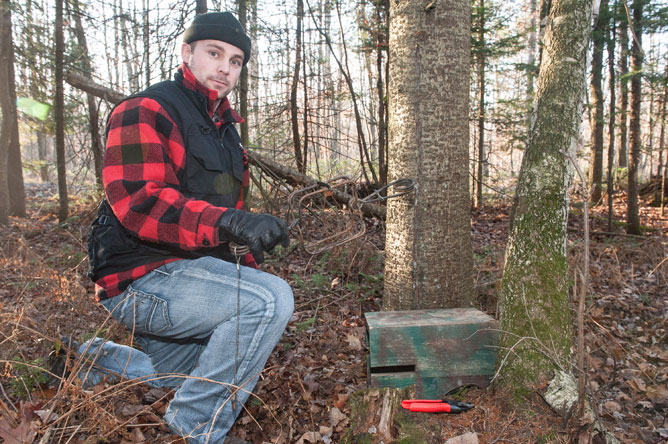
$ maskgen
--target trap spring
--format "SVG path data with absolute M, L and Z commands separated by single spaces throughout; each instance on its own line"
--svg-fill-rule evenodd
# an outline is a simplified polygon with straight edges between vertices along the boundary
M 347 176 L 340 176 L 325 182 L 321 182 L 293 191 L 288 198 L 288 213 L 287 220 L 290 231 L 295 232 L 299 242 L 307 253 L 317 254 L 344 244 L 360 237 L 366 233 L 366 226 L 362 212 L 362 205 L 375 202 L 384 201 L 406 195 L 414 191 L 415 185 L 412 179 L 403 178 L 394 181 L 363 198 L 358 198 L 358 184 Z M 341 192 L 351 197 L 347 203 L 341 203 L 335 197 L 335 192 Z

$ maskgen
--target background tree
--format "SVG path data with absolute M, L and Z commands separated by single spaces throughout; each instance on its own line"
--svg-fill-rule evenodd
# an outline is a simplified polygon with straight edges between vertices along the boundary
M 8 206 L 8 214 L 20 217 L 26 216 L 25 195 L 21 157 L 21 149 L 19 137 L 18 120 L 16 105 L 15 65 L 14 50 L 14 41 L 12 35 L 12 18 L 11 11 L 13 6 L 11 1 L 4 1 L 2 5 L 3 37 L 1 46 L 2 56 L 0 62 L 4 64 L 3 69 L 7 70 L 0 81 L 3 85 L 1 89 L 2 99 L 2 129 L 0 135 L 0 144 L 4 145 L 0 150 L 0 157 L 7 155 L 5 171 L 6 183 L 8 198 L 5 202 Z M 0 160 L 0 171 L 2 171 L 2 165 L 6 160 Z
M 470 0 L 461 0 L 447 4 L 436 2 L 426 7 L 423 1 L 390 2 L 389 167 L 389 181 L 403 177 L 414 178 L 416 187 L 414 194 L 388 201 L 387 220 L 385 276 L 383 310 L 468 306 L 473 299 L 472 260 L 468 183 L 468 117 L 469 101 L 468 90 L 462 82 L 469 78 L 470 54 Z
M 591 141 L 589 171 L 590 199 L 592 203 L 597 203 L 601 200 L 602 192 L 603 162 L 604 105 L 602 85 L 603 69 L 603 56 L 607 18 L 604 14 L 598 14 L 592 34 L 593 47 L 592 54 L 590 97 L 591 109 L 590 113 Z M 607 11 L 607 0 L 601 0 L 601 11 Z
M 618 3 L 616 0 L 612 7 L 608 7 L 605 13 L 608 17 L 608 21 L 606 29 L 606 35 L 608 56 L 609 84 L 609 104 L 608 127 L 607 184 L 608 222 L 608 231 L 612 232 L 613 202 L 614 187 L 613 180 L 613 173 L 615 149 L 615 128 L 616 106 L 616 83 L 615 60 L 615 50 L 616 20 L 615 13 L 618 9 Z M 600 15 L 604 13 L 602 9 Z
M 632 64 L 630 121 L 629 126 L 630 131 L 629 140 L 628 167 L 627 212 L 627 234 L 640 234 L 638 191 L 638 165 L 641 146 L 641 95 L 643 60 L 642 40 L 643 20 L 643 6 L 644 0 L 634 0 L 632 5 L 633 15 L 633 37 L 631 50 Z
M 0 4 L 0 110 L 1 114 L 0 139 L 0 225 L 8 224 L 10 212 L 10 200 L 8 174 L 8 164 L 14 131 L 14 127 L 17 123 L 17 114 L 15 102 L 12 98 L 12 91 L 15 87 L 13 77 L 13 72 L 10 68 L 13 64 L 13 45 L 11 15 L 12 10 L 10 0 L 3 0 Z
M 68 216 L 68 209 L 69 203 L 67 189 L 67 177 L 65 153 L 65 127 L 64 104 L 64 68 L 63 64 L 64 54 L 63 15 L 63 0 L 56 0 L 55 33 L 55 94 L 56 136 L 56 149 L 59 197 L 59 208 L 58 217 L 62 223 Z
M 473 113 L 476 117 L 477 127 L 474 155 L 475 162 L 474 175 L 475 206 L 479 208 L 482 204 L 484 183 L 489 171 L 489 150 L 486 145 L 486 138 L 488 118 L 487 113 L 486 98 L 489 93 L 488 86 L 489 81 L 486 76 L 487 71 L 492 62 L 502 57 L 510 56 L 518 53 L 522 47 L 520 41 L 522 34 L 512 32 L 508 32 L 506 24 L 508 20 L 500 11 L 500 7 L 491 0 L 473 0 L 471 8 L 472 12 L 471 41 L 472 65 L 471 71 L 475 73 L 475 87 L 476 91 L 472 101 L 477 108 Z
M 568 264 L 566 256 L 566 227 L 569 208 L 569 187 L 572 176 L 569 157 L 574 158 L 580 132 L 585 88 L 586 60 L 592 15 L 592 0 L 553 0 L 548 11 L 530 135 L 521 168 L 513 206 L 500 297 L 500 311 L 501 345 L 505 351 L 499 354 L 499 374 L 504 384 L 524 394 L 533 383 L 549 378 L 556 367 L 568 368 L 569 356 L 572 340 L 568 288 Z
M 620 103 L 619 116 L 620 120 L 618 163 L 619 168 L 627 168 L 628 134 L 628 82 L 629 78 L 628 73 L 628 47 L 629 43 L 628 28 L 629 27 L 628 16 L 625 5 L 627 3 L 623 1 L 618 3 L 618 10 L 617 15 L 619 18 L 619 42 L 620 54 L 618 67 L 620 84 Z

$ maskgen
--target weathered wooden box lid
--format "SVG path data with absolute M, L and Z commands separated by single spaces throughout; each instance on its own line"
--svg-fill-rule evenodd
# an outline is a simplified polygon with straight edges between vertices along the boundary
M 451 389 L 467 384 L 475 384 L 482 387 L 487 386 L 494 372 L 498 339 L 498 323 L 490 316 L 474 308 L 458 308 L 454 309 L 422 310 L 387 312 L 366 312 L 368 342 L 370 350 L 368 362 L 369 385 L 379 387 L 404 387 L 415 383 L 417 396 L 435 399 L 441 397 Z

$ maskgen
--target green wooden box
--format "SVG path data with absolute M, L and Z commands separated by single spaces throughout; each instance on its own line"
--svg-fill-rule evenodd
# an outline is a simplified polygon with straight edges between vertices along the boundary
M 494 373 L 498 338 L 498 325 L 496 320 L 481 311 L 471 308 L 400 311 L 392 312 L 366 312 L 368 346 L 370 350 L 367 368 L 369 385 L 373 387 L 404 387 L 415 384 L 417 398 L 438 399 L 454 388 L 469 384 L 486 387 Z

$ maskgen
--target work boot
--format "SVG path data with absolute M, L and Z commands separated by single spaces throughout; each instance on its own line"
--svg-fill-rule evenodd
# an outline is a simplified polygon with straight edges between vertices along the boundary
M 69 375 L 69 369 L 67 363 L 68 354 L 71 356 L 78 353 L 79 346 L 78 342 L 68 337 L 63 336 L 60 340 L 60 344 L 56 344 L 56 345 L 49 355 L 47 361 L 50 373 L 48 376 L 48 386 L 57 386 L 61 379 L 66 379 Z

